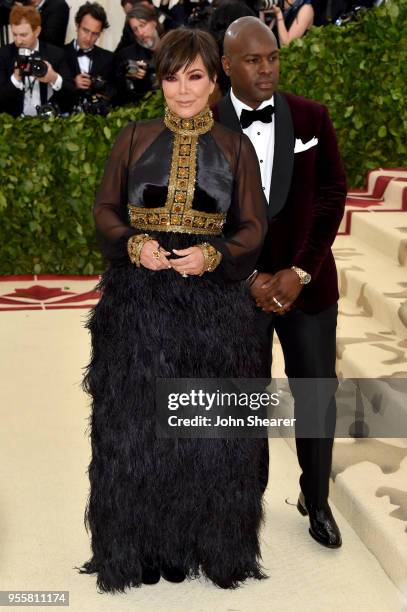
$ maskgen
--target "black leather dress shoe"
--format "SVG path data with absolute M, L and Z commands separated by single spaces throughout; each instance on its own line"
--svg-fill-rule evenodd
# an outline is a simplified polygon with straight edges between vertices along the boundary
M 186 577 L 186 573 L 182 570 L 176 567 L 171 567 L 166 565 L 162 565 L 161 570 L 161 574 L 164 579 L 170 582 L 177 583 L 183 582 Z
M 300 513 L 304 516 L 308 515 L 310 524 L 309 533 L 317 542 L 329 548 L 339 548 L 342 544 L 342 540 L 340 532 L 327 502 L 324 507 L 319 507 L 308 504 L 306 505 L 303 493 L 301 492 L 298 499 L 297 508 Z
M 143 566 L 142 569 L 142 583 L 147 585 L 151 585 L 155 584 L 159 582 L 161 576 L 160 571 L 159 569 L 151 567 Z

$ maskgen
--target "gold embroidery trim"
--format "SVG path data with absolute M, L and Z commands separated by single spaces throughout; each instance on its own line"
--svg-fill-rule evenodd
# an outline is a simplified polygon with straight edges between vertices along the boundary
M 151 208 L 145 208 L 132 204 L 128 205 L 131 226 L 145 230 L 180 232 L 198 234 L 220 235 L 226 219 L 226 213 L 210 213 L 194 210 L 192 207 L 195 189 L 196 177 L 196 165 L 198 137 L 211 129 L 214 123 L 211 111 L 207 108 L 196 116 L 189 119 L 183 119 L 176 116 L 167 108 L 165 115 L 165 124 L 174 134 L 174 138 L 169 182 L 166 202 L 163 207 Z
M 165 109 L 165 114 L 164 121 L 166 126 L 175 133 L 183 135 L 195 135 L 197 136 L 205 133 L 213 127 L 214 123 L 212 112 L 207 105 L 200 113 L 190 118 L 182 118 L 176 115 L 166 106 Z

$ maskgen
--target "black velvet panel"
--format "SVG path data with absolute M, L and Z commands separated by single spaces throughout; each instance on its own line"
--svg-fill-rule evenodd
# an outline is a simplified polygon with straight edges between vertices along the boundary
M 172 135 L 168 130 L 164 130 L 157 138 L 144 152 L 135 165 L 130 168 L 128 183 L 128 193 L 129 203 L 142 207 L 150 208 L 163 207 L 166 201 L 172 154 Z
M 130 170 L 128 184 L 129 202 L 143 208 L 156 208 L 165 206 L 171 164 L 173 135 L 169 130 L 164 130 L 145 152 Z M 197 177 L 193 202 L 193 209 L 210 213 L 226 213 L 230 205 L 233 188 L 233 172 L 228 162 L 210 134 L 204 134 L 199 139 L 197 158 Z
M 210 213 L 226 213 L 230 205 L 233 187 L 233 172 L 227 160 L 215 142 L 211 134 L 209 133 L 200 137 L 197 155 L 197 178 L 193 206 L 194 209 Z

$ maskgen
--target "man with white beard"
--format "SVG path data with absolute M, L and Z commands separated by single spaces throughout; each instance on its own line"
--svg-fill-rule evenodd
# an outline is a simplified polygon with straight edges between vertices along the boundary
M 154 8 L 140 4 L 128 13 L 127 20 L 135 38 L 135 43 L 119 51 L 116 56 L 116 73 L 118 77 L 117 87 L 118 93 L 118 105 L 136 103 L 148 92 L 156 88 L 153 61 L 154 51 L 160 39 L 161 30 L 158 18 L 158 14 Z

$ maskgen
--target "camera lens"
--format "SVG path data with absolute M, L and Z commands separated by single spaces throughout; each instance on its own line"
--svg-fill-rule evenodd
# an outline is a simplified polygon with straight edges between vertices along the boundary
M 40 78 L 46 75 L 48 70 L 48 66 L 47 65 L 43 60 L 38 59 L 33 59 L 30 63 L 31 65 L 31 69 L 32 75 L 38 78 Z

